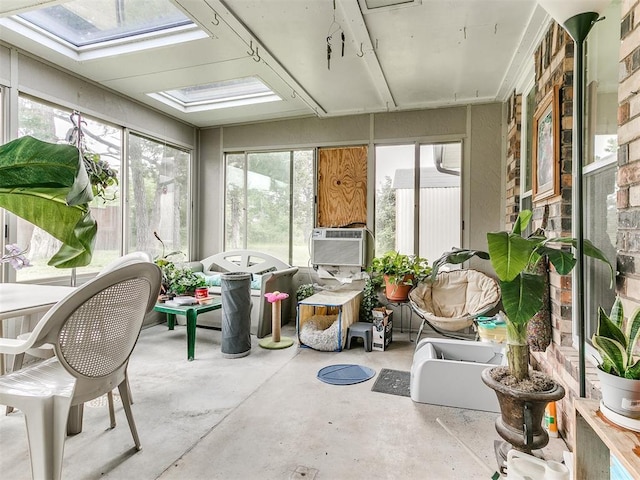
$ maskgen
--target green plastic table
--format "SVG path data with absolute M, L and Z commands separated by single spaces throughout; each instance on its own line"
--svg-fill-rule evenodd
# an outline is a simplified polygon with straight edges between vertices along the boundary
M 187 330 L 187 357 L 188 361 L 194 360 L 195 354 L 196 324 L 197 317 L 199 314 L 215 310 L 221 308 L 221 298 L 215 298 L 212 303 L 201 305 L 173 306 L 162 303 L 157 303 L 154 308 L 155 311 L 167 314 L 167 322 L 169 330 L 173 330 L 175 325 L 175 319 L 176 315 L 182 315 L 186 316 Z

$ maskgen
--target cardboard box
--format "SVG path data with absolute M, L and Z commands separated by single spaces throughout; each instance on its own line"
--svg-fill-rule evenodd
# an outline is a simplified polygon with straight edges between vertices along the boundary
M 372 340 L 372 350 L 383 351 L 387 349 L 392 340 L 392 311 L 384 308 L 372 310 L 373 317 Z

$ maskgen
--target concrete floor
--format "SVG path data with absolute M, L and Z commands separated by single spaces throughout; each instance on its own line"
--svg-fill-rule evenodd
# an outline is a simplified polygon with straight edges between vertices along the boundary
M 316 378 L 319 368 L 338 363 L 357 363 L 379 371 L 383 368 L 410 371 L 414 343 L 408 341 L 408 334 L 394 331 L 394 340 L 387 352 L 365 352 L 361 345 L 336 354 L 295 347 L 277 351 L 261 349 L 253 336 L 251 355 L 238 359 L 224 359 L 220 351 L 221 332 L 198 328 L 195 361 L 186 361 L 186 332 L 183 326 L 169 332 L 164 324 L 144 329 L 130 362 L 129 374 L 134 402 L 133 410 L 143 449 L 136 453 L 121 405 L 117 404 L 117 427 L 110 430 L 105 396 L 86 405 L 83 432 L 66 440 L 63 470 L 63 479 L 159 479 L 163 480 L 232 479 L 489 479 L 496 466 L 492 443 L 499 438 L 494 428 L 495 413 L 415 403 L 410 398 L 370 391 L 376 379 L 350 386 L 327 385 Z M 0 419 L 0 477 L 13 480 L 31 479 L 24 416 L 18 411 Z M 564 442 L 555 438 L 545 450 L 547 458 L 561 459 Z M 479 457 L 484 467 L 436 422 L 438 418 Z M 295 327 L 285 326 L 282 334 L 295 338 Z

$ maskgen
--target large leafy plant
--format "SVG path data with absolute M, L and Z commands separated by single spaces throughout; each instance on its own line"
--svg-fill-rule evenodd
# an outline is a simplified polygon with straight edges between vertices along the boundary
M 640 337 L 640 309 L 636 310 L 634 314 L 630 317 L 624 328 L 624 314 L 621 299 L 617 297 L 612 307 L 610 315 L 606 314 L 602 307 L 599 308 L 597 332 L 592 337 L 592 343 L 601 355 L 602 361 L 599 367 L 605 372 L 619 377 L 636 380 L 640 379 L 640 359 L 636 360 L 634 352 Z
M 508 351 L 507 356 L 511 374 L 519 380 L 528 378 L 529 350 L 527 343 L 527 326 L 531 318 L 542 308 L 545 285 L 545 279 L 536 268 L 545 256 L 559 274 L 565 275 L 571 272 L 577 261 L 572 251 L 564 247 L 576 247 L 577 239 L 569 237 L 547 238 L 541 229 L 526 237 L 522 236 L 532 217 L 532 211 L 524 210 L 519 215 L 511 231 L 491 232 L 487 234 L 488 252 L 461 249 L 446 253 L 434 263 L 432 276 L 436 275 L 439 268 L 446 263 L 457 264 L 462 263 L 475 256 L 485 259 L 489 258 L 499 280 L 501 291 L 503 308 L 506 315 Z M 609 265 L 613 282 L 613 268 L 602 252 L 589 241 L 584 239 L 583 254 L 602 261 Z
M 68 268 L 84 266 L 90 264 L 98 225 L 91 215 L 89 203 L 93 198 L 91 184 L 78 149 L 70 145 L 44 142 L 29 136 L 25 136 L 0 146 L 0 206 L 44 230 L 60 241 L 62 245 L 49 261 L 48 265 L 60 268 Z
M 402 254 L 396 251 L 390 251 L 380 256 L 374 258 L 368 272 L 374 275 L 380 275 L 387 276 L 387 283 L 395 285 L 411 285 L 424 279 L 431 273 L 431 268 L 428 264 L 427 259 L 414 255 L 410 255 Z

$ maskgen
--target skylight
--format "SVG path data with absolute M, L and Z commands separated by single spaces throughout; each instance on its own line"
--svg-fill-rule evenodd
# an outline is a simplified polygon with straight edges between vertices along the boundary
M 192 24 L 191 20 L 187 17 L 168 0 L 73 0 L 68 2 L 17 15 L 22 19 L 79 48 L 84 46 L 156 32 L 176 27 Z
M 148 94 L 153 98 L 180 110 L 185 111 L 207 110 L 234 107 L 281 100 L 281 98 L 259 79 L 255 77 L 248 77 L 170 90 Z

